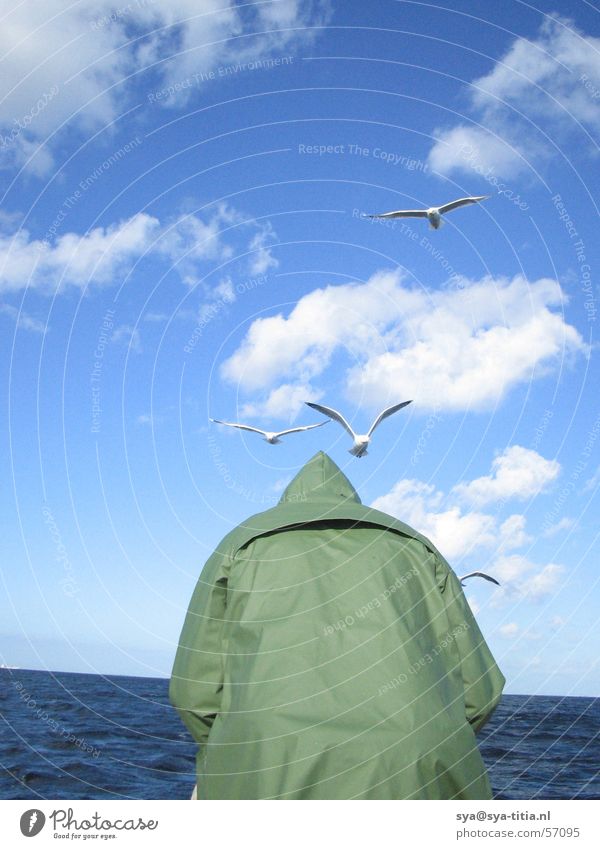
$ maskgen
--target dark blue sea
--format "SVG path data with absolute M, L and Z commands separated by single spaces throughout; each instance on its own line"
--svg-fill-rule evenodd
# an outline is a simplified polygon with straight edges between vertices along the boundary
M 168 682 L 164 679 L 0 669 L 0 799 L 188 799 L 195 783 L 195 744 L 172 707 L 168 704 Z M 600 699 L 533 696 L 506 696 L 478 738 L 497 799 L 600 799 Z

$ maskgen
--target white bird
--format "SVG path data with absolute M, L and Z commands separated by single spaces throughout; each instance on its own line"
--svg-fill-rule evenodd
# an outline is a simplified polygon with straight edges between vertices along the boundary
M 278 444 L 282 441 L 280 437 L 293 433 L 310 430 L 328 423 L 328 419 L 322 422 L 315 424 L 293 428 L 277 432 L 271 432 L 247 425 L 236 423 L 232 423 L 214 419 L 210 419 L 210 421 L 227 426 L 258 433 L 270 444 Z
M 464 586 L 464 581 L 469 578 L 474 577 L 480 577 L 499 586 L 501 585 L 497 580 L 490 576 L 485 573 L 479 571 L 475 571 L 459 578 L 460 583 Z
M 412 402 L 409 400 L 389 407 L 379 414 L 366 434 L 356 434 L 343 416 L 335 410 L 326 406 L 311 402 L 304 402 L 309 406 L 341 424 L 354 440 L 353 447 L 348 451 L 354 456 L 359 458 L 367 454 L 367 450 L 372 434 L 381 421 Z
M 457 208 L 482 201 L 491 196 L 473 196 L 471 197 L 465 197 L 448 203 L 438 207 L 432 207 L 428 209 L 418 210 L 400 210 L 379 214 L 368 215 L 369 218 L 384 218 L 419 217 L 428 218 L 430 225 L 433 229 L 438 229 L 442 222 L 442 215 Z

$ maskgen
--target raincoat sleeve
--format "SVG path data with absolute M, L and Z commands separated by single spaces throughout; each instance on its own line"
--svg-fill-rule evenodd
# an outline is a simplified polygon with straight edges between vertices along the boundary
M 194 738 L 200 744 L 205 743 L 213 723 L 220 709 L 223 677 L 222 633 L 227 600 L 227 577 L 226 558 L 216 552 L 208 560 L 200 576 L 191 600 L 181 634 L 172 672 L 169 691 L 170 700 Z
M 439 559 L 438 566 L 439 584 L 450 624 L 450 633 L 457 647 L 460 659 L 465 698 L 465 707 L 466 717 L 474 731 L 479 731 L 490 717 L 500 700 L 505 682 L 505 678 L 499 669 L 488 647 L 465 597 L 459 580 L 451 568 L 443 559 Z

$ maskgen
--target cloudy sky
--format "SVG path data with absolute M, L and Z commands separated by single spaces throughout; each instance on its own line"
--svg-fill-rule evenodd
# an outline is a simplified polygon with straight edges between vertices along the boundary
M 404 520 L 432 539 L 458 573 L 481 567 L 503 584 L 469 583 L 467 596 L 513 693 L 598 694 L 600 683 L 594 641 L 599 605 L 597 523 L 600 474 L 600 403 L 597 361 L 598 178 L 600 119 L 600 17 L 585 0 L 558 0 L 542 9 L 514 0 L 497 5 L 469 0 L 447 4 L 276 0 L 245 5 L 226 0 L 90 0 L 2 3 L 0 133 L 0 315 L 2 363 L 4 554 L 0 662 L 36 668 L 168 676 L 188 599 L 206 558 L 225 533 L 250 514 L 272 506 L 291 477 L 319 448 L 328 452 L 354 482 L 363 500 Z M 366 430 L 381 407 L 411 398 L 411 406 L 382 424 L 365 459 L 350 457 L 348 436 L 335 422 L 272 447 L 252 435 L 210 425 L 209 416 L 276 430 L 320 420 L 303 402 L 313 399 L 341 409 L 357 430 Z M 484 203 L 450 213 L 438 232 L 421 219 L 383 221 L 364 218 L 363 213 L 426 207 L 471 194 L 490 196 Z

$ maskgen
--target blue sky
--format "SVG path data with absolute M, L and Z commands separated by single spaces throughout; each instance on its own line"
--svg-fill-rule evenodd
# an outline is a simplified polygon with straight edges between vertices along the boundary
M 600 598 L 597 556 L 600 413 L 597 366 L 598 142 L 600 127 L 600 31 L 598 14 L 587 2 L 557 2 L 541 11 L 524 2 L 431 4 L 411 2 L 269 2 L 243 5 L 221 0 L 132 0 L 128 2 L 2 3 L 0 135 L 0 306 L 3 432 L 1 662 L 24 667 L 168 676 L 187 604 L 201 567 L 219 540 L 248 515 L 272 506 L 291 477 L 319 448 L 328 452 L 354 482 L 363 500 L 397 516 L 432 538 L 458 573 L 481 567 L 501 580 L 501 590 L 474 581 L 466 593 L 513 693 L 598 695 L 600 679 L 594 642 Z M 321 401 L 343 410 L 358 430 L 365 430 L 381 407 L 412 397 L 413 405 L 382 424 L 365 459 L 350 457 L 348 435 L 334 423 L 270 447 L 258 437 L 209 424 L 209 416 L 276 429 L 320 420 L 302 401 Z M 471 194 L 491 195 L 484 203 L 452 212 L 437 232 L 421 219 L 370 221 L 362 213 L 426 207 Z

